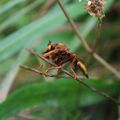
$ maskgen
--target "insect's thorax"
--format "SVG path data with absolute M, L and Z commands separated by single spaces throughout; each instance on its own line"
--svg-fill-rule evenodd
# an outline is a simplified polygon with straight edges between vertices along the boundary
M 73 58 L 73 56 L 70 52 L 62 50 L 60 50 L 52 56 L 52 62 L 53 62 L 58 65 L 58 66 L 66 63 L 67 62 L 71 62 Z

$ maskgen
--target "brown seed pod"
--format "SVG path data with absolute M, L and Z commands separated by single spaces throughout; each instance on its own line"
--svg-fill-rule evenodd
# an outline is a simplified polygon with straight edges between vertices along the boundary
M 90 15 L 95 16 L 99 18 L 103 18 L 105 16 L 104 13 L 103 8 L 105 1 L 103 0 L 87 0 L 89 1 L 85 2 L 84 6 L 87 10 Z

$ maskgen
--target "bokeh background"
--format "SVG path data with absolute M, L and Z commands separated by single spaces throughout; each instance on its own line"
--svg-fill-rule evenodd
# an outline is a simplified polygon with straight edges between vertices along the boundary
M 30 54 L 25 48 L 31 48 L 35 49 L 39 53 L 44 52 L 49 40 L 53 42 L 60 43 L 60 42 L 68 45 L 71 51 L 74 52 L 83 57 L 86 64 L 88 68 L 90 78 L 85 80 L 85 82 L 107 93 L 113 97 L 119 100 L 120 90 L 120 83 L 118 79 L 109 71 L 88 54 L 80 42 L 61 10 L 56 1 L 57 0 L 0 0 L 0 120 L 120 120 L 119 116 L 120 110 L 119 106 L 111 102 L 98 94 L 93 92 L 76 81 L 72 79 L 60 78 L 45 78 L 37 74 L 20 68 L 19 65 L 27 65 L 31 67 L 37 68 L 42 61 L 38 58 Z M 97 52 L 107 61 L 120 72 L 120 0 L 105 0 L 105 17 L 103 20 L 99 41 L 97 48 Z M 85 1 L 80 2 L 77 0 L 62 0 L 66 9 L 70 15 L 74 20 L 77 26 L 80 30 L 82 35 L 86 38 L 88 43 L 92 48 L 95 37 L 98 22 L 97 18 L 90 16 L 85 9 L 83 5 Z M 77 74 L 81 74 L 79 70 Z

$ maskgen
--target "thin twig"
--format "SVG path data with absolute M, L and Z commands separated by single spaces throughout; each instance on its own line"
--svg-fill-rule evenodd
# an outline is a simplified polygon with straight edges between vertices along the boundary
M 95 52 L 98 45 L 100 34 L 102 23 L 102 19 L 98 19 L 98 22 L 96 31 L 96 35 L 93 45 L 93 49 L 92 47 L 93 52 Z
M 26 70 L 27 70 L 37 73 L 41 75 L 44 75 L 44 73 L 34 68 L 29 67 L 25 65 L 20 65 L 20 67 Z M 61 76 L 56 75 L 52 75 L 46 74 L 45 77 L 54 77 L 65 78 L 69 78 L 71 77 L 60 75 Z
M 84 47 L 89 54 L 90 52 L 90 56 L 91 55 L 100 63 L 112 73 L 118 78 L 119 81 L 120 79 L 120 73 L 112 66 L 101 57 L 95 52 L 93 52 L 93 51 L 90 47 L 86 41 L 82 36 L 80 32 L 72 19 L 68 14 L 65 8 L 64 7 L 64 6 L 61 0 L 57 0 L 58 3 L 61 9 L 66 17 L 70 23 L 73 29 L 77 35 Z
M 98 17 L 98 22 L 96 31 L 95 40 L 93 41 L 94 43 L 93 44 L 92 51 L 93 53 L 97 51 L 96 50 L 98 46 L 100 34 L 102 23 L 102 19 L 99 19 Z M 88 65 L 91 63 L 93 55 L 92 57 L 91 55 L 88 61 Z
M 97 89 L 92 86 L 88 84 L 83 81 L 83 78 L 77 78 L 74 80 L 76 80 L 85 86 L 89 89 L 98 94 L 106 98 L 114 103 L 119 104 L 120 104 L 120 102 L 118 101 L 114 98 L 110 96 L 106 93 Z M 45 58 L 41 55 L 40 55 L 31 49 L 28 49 L 29 52 L 36 56 L 40 58 L 46 62 L 53 66 L 56 66 L 56 64 L 52 63 L 52 62 Z M 62 68 L 61 71 L 62 71 L 69 76 L 74 79 L 74 77 L 71 73 L 66 70 Z

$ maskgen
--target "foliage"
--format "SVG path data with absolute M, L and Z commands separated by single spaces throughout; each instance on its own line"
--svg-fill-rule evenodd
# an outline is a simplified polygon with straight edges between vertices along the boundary
M 108 108 L 104 105 L 109 105 L 110 112 L 114 120 L 118 120 L 118 106 L 111 103 L 104 98 L 92 92 L 87 88 L 76 82 L 72 79 L 63 79 L 55 80 L 59 78 L 52 79 L 48 78 L 44 78 L 31 72 L 20 69 L 19 64 L 26 64 L 34 67 L 38 66 L 40 60 L 31 55 L 24 49 L 30 47 L 36 49 L 37 52 L 42 53 L 44 50 L 49 40 L 53 42 L 61 42 L 67 44 L 72 51 L 82 55 L 87 64 L 88 60 L 90 57 L 83 47 L 68 23 L 67 20 L 58 5 L 54 0 L 49 1 L 45 0 L 37 0 L 33 1 L 21 0 L 7 1 L 1 0 L 0 3 L 0 70 L 0 101 L 7 99 L 2 103 L 0 105 L 0 119 L 3 120 L 10 118 L 12 116 L 19 115 L 20 112 L 29 109 L 34 110 L 34 106 L 38 106 L 40 112 L 30 113 L 37 118 L 56 119 L 66 119 L 79 120 L 77 119 L 86 120 L 98 120 L 98 117 L 94 115 L 94 113 L 99 116 L 99 120 L 108 120 L 109 118 L 107 114 Z M 119 51 L 120 47 L 119 40 L 120 36 L 118 31 L 119 31 L 120 18 L 118 14 L 119 8 L 114 6 L 120 5 L 119 1 L 110 0 L 106 2 L 105 6 L 106 16 L 103 22 L 99 44 L 97 51 L 102 55 L 103 59 L 104 58 L 114 66 L 119 66 L 120 55 Z M 95 31 L 97 19 L 89 16 L 83 6 L 83 2 L 81 3 L 76 0 L 65 0 L 63 2 L 69 14 L 73 18 L 77 25 L 80 29 L 81 33 L 88 41 L 91 46 L 95 37 Z M 120 86 L 119 82 L 115 82 L 116 78 L 112 76 L 110 72 L 105 69 L 94 60 L 89 63 L 90 78 L 86 82 L 104 91 L 117 99 L 119 98 L 119 90 Z M 104 107 L 99 110 L 100 106 Z M 94 110 L 94 106 L 97 108 Z M 90 109 L 94 111 L 90 112 Z M 44 117 L 48 115 L 48 118 Z M 27 113 L 24 114 L 27 116 Z

